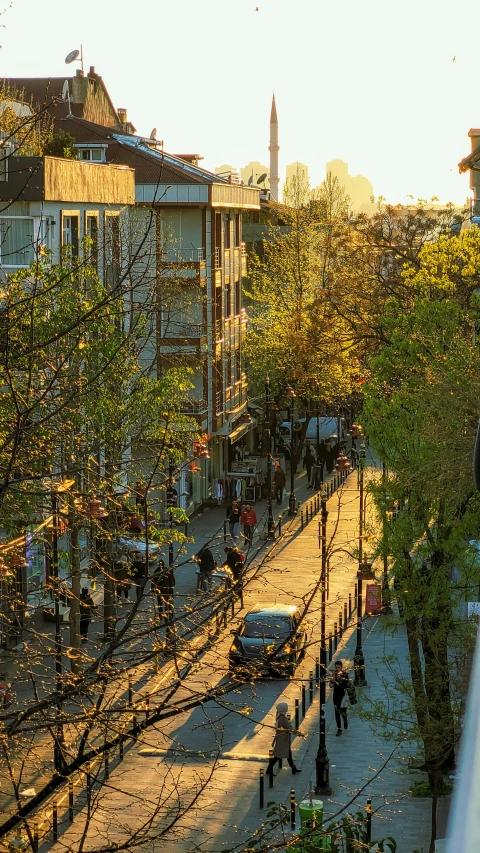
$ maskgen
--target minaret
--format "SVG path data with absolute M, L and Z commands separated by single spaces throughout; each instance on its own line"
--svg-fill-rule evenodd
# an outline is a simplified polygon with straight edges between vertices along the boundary
M 278 154 L 279 150 L 278 139 L 278 123 L 275 100 L 275 96 L 273 94 L 270 122 L 270 143 L 269 147 L 270 155 L 270 198 L 274 201 L 278 201 L 279 172 L 278 165 Z

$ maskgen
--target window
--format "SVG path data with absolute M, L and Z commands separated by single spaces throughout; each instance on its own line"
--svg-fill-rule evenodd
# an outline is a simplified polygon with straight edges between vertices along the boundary
M 241 214 L 236 214 L 235 217 L 235 246 L 239 247 L 241 244 Z
M 84 161 L 105 162 L 105 148 L 80 148 L 79 151 L 79 159 Z
M 62 246 L 67 247 L 68 245 L 71 258 L 78 258 L 79 250 L 79 213 L 62 212 Z
M 33 218 L 19 217 L 7 217 L 0 217 L 0 253 L 1 261 L 4 266 L 26 266 L 33 262 L 35 253 L 35 235 L 34 222 Z
M 224 249 L 230 249 L 231 243 L 231 221 L 230 216 L 225 216 L 224 235 Z
M 88 248 L 88 255 L 92 264 L 96 266 L 98 253 L 98 214 L 86 212 L 85 217 L 85 235 L 92 241 Z
M 118 215 L 105 215 L 105 279 L 107 286 L 114 287 L 119 283 L 121 268 L 120 237 L 120 224 Z

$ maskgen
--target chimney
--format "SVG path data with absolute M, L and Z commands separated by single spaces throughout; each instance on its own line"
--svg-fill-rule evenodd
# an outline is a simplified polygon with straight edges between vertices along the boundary
M 94 66 L 90 66 L 89 72 L 88 76 L 96 79 L 98 76 L 95 71 L 95 67 Z
M 120 124 L 125 125 L 126 125 L 127 121 L 127 110 L 124 108 L 117 108 L 117 112 Z

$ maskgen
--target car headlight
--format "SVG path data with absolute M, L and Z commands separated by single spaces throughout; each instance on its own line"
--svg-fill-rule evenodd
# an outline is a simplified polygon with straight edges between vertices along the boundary
M 241 651 L 234 641 L 231 646 L 229 652 L 231 654 L 236 655 L 240 655 L 241 653 Z

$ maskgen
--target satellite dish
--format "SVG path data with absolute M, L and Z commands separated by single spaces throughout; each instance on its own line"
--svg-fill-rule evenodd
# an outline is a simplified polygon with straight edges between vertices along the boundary
M 261 184 L 262 183 L 266 180 L 267 176 L 267 173 L 263 173 L 262 176 L 261 174 L 257 180 L 257 184 Z
M 150 137 L 150 139 L 156 139 L 157 129 L 158 128 L 154 127 L 151 132 Z
M 69 100 L 69 85 L 68 80 L 65 80 L 63 85 L 62 92 L 62 98 L 65 102 Z
M 80 51 L 78 49 L 72 51 L 66 56 L 65 60 L 65 64 L 69 64 L 73 62 L 78 59 L 80 55 Z
M 251 175 L 248 179 L 248 186 L 251 186 L 253 182 L 253 175 Z

